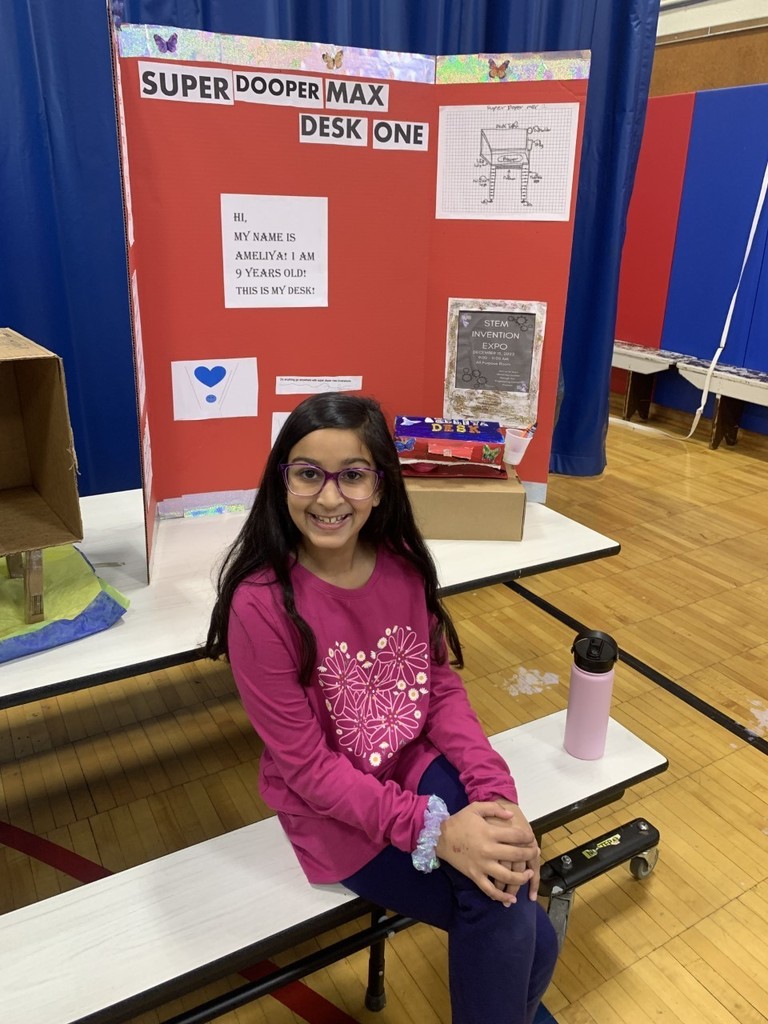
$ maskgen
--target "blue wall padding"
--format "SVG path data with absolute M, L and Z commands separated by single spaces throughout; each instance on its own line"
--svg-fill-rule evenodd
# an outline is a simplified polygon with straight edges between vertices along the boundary
M 754 405 L 746 405 L 743 412 L 740 423 L 741 427 L 751 432 L 763 434 L 768 434 L 768 409 Z
M 698 93 L 696 98 L 661 347 L 706 359 L 711 358 L 717 349 L 733 291 L 736 286 L 768 156 L 768 84 Z M 720 362 L 756 369 L 768 369 L 768 298 L 756 303 L 759 285 L 765 290 L 768 278 L 760 281 L 768 231 L 768 208 L 764 208 L 748 265 L 745 269 L 726 347 Z
M 768 197 L 767 195 L 755 240 L 756 247 L 760 236 L 762 236 L 762 258 L 752 319 L 746 345 L 745 357 L 743 365 L 747 368 L 768 373 Z M 768 134 L 768 124 L 763 131 Z
M 676 370 L 669 370 L 655 375 L 653 398 L 654 403 L 664 407 L 675 409 L 693 414 L 698 408 L 701 402 L 702 391 L 679 375 Z M 709 395 L 703 416 L 709 418 L 713 415 L 714 405 L 714 395 Z

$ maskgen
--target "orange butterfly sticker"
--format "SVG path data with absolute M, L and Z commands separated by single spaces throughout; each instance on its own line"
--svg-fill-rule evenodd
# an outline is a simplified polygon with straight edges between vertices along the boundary
M 343 54 L 343 49 L 334 54 L 332 53 L 323 53 L 322 58 L 328 69 L 332 70 L 340 68 L 342 66 Z
M 497 64 L 491 59 L 489 59 L 489 78 L 505 79 L 510 60 L 507 60 L 498 64 Z

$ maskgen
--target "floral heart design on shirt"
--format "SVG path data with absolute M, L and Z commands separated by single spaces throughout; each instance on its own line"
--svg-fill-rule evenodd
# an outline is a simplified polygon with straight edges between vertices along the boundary
M 371 652 L 361 650 L 351 655 L 346 641 L 337 641 L 317 669 L 327 709 L 334 724 L 338 744 L 366 766 L 377 767 L 418 734 L 422 726 L 422 706 L 428 691 L 428 648 L 412 629 L 395 625 L 387 629 Z

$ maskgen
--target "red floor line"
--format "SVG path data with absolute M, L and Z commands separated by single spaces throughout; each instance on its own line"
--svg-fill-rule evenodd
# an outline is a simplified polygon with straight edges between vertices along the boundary
M 59 845 L 13 825 L 0 821 L 0 843 L 10 847 L 52 867 L 84 883 L 110 876 L 112 872 L 102 866 L 79 855 Z
M 43 863 L 85 884 L 114 874 L 110 870 L 59 845 L 16 826 L 0 821 L 0 843 Z M 358 1024 L 358 1022 L 302 982 L 294 982 L 272 993 L 271 996 L 302 1017 L 310 1024 Z M 258 980 L 277 966 L 268 960 L 239 972 L 248 980 Z
M 293 982 L 270 994 L 278 999 L 288 1008 L 311 1024 L 358 1024 L 358 1022 L 308 986 L 300 982 Z M 250 981 L 258 980 L 275 969 L 276 965 L 269 961 L 264 962 L 239 972 Z

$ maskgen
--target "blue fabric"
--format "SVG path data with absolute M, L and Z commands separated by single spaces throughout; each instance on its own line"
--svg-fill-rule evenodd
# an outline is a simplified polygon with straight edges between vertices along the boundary
M 608 423 L 611 363 L 615 328 L 621 251 L 626 228 L 626 219 L 645 118 L 658 15 L 658 0 L 630 0 L 620 4 L 595 4 L 595 22 L 569 39 L 569 45 L 591 48 L 593 57 L 590 79 L 562 355 L 564 395 L 553 437 L 550 467 L 554 473 L 583 476 L 598 475 L 606 467 L 605 442 Z
M 556 1019 L 549 1012 L 544 1005 L 540 1005 L 534 1020 L 534 1024 L 557 1024 Z
M 11 636 L 0 642 L 0 664 L 27 655 L 32 654 L 68 643 L 107 629 L 121 618 L 127 609 L 106 591 L 102 590 L 86 608 L 74 618 L 53 621 L 34 631 L 15 636 Z
M 748 369 L 768 372 L 768 205 L 764 205 L 753 245 L 753 256 L 760 259 L 759 279 L 756 284 L 755 300 L 745 348 L 743 365 Z M 725 361 L 730 362 L 730 357 L 726 352 Z M 768 152 L 765 158 L 768 162 Z
M 549 983 L 558 953 L 556 933 L 543 909 L 521 890 L 516 904 L 506 907 L 484 894 L 475 883 L 446 863 L 428 875 L 414 870 L 410 854 L 389 846 L 343 883 L 350 889 L 373 903 L 447 931 L 452 1020 L 456 1024 L 532 1024 L 541 999 Z M 467 798 L 455 768 L 443 757 L 438 757 L 424 772 L 417 790 L 422 795 L 440 795 L 452 814 L 467 806 Z
M 85 0 L 69 6 L 44 0 L 3 0 L 0 37 L 0 91 L 3 120 L 0 148 L 0 325 L 11 327 L 63 357 L 74 436 L 80 471 L 78 484 L 81 495 L 138 487 L 140 478 L 122 206 L 105 0 Z
M 710 91 L 696 95 L 661 345 L 666 349 L 710 360 L 718 347 L 731 299 L 737 284 L 768 158 L 768 133 L 754 130 L 754 126 L 768 124 L 768 84 Z M 768 242 L 768 203 L 764 206 L 741 283 L 721 363 L 757 370 L 768 371 L 768 268 L 764 267 Z
M 0 157 L 0 320 L 64 356 L 83 495 L 137 486 L 139 464 L 119 175 L 104 0 L 84 0 L 68 6 L 45 0 L 4 0 L 5 19 L 0 39 L 0 92 L 5 120 Z M 233 33 L 436 54 L 591 48 L 593 55 L 564 343 L 564 400 L 554 438 L 552 468 L 561 473 L 597 473 L 603 468 L 609 378 L 621 243 L 643 121 L 660 0 L 518 0 L 514 4 L 472 0 L 335 0 L 334 4 L 279 0 L 247 4 L 235 0 L 128 0 L 114 5 L 125 20 Z

